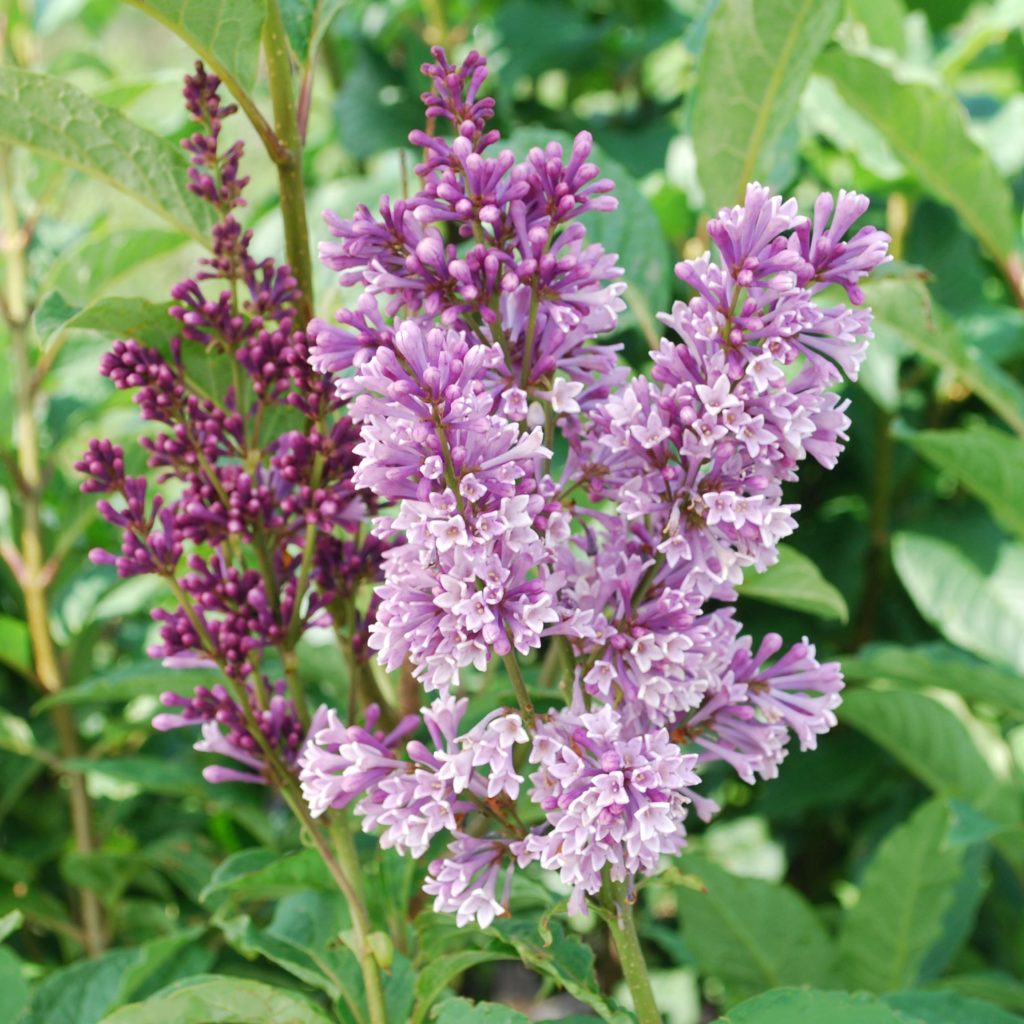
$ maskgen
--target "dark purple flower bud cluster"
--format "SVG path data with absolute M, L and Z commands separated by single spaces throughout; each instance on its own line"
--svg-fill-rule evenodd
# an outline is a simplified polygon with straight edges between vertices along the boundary
M 264 785 L 273 782 L 264 749 L 271 748 L 286 768 L 296 765 L 307 733 L 295 712 L 294 705 L 285 695 L 285 682 L 279 681 L 259 698 L 252 687 L 246 687 L 249 718 L 224 686 L 197 687 L 192 698 L 169 692 L 162 694 L 161 702 L 173 711 L 159 714 L 153 720 L 153 727 L 163 732 L 184 727 L 200 727 L 202 738 L 196 745 L 197 750 L 225 757 L 240 766 L 233 768 L 218 764 L 206 767 L 202 774 L 209 783 L 242 782 Z M 314 727 L 319 728 L 326 724 L 325 712 L 314 718 Z
M 295 703 L 295 645 L 308 628 L 326 625 L 365 655 L 368 623 L 354 605 L 362 583 L 377 577 L 386 542 L 364 535 L 363 522 L 380 503 L 353 482 L 358 434 L 327 377 L 312 368 L 301 293 L 289 268 L 250 255 L 251 234 L 233 217 L 248 179 L 239 175 L 242 142 L 223 148 L 222 123 L 236 108 L 220 104 L 218 79 L 200 67 L 185 83 L 185 104 L 199 127 L 183 144 L 192 156 L 189 187 L 219 211 L 210 257 L 203 260 L 198 274 L 172 288 L 167 347 L 158 349 L 131 340 L 117 341 L 101 361 L 101 371 L 118 389 L 131 390 L 144 418 L 158 427 L 139 441 L 156 481 L 127 474 L 124 451 L 107 441 L 94 441 L 77 468 L 87 476 L 82 490 L 118 496 L 99 503 L 101 514 L 122 533 L 120 554 L 93 551 L 93 560 L 114 565 L 121 576 L 155 573 L 170 581 L 177 605 L 154 612 L 161 638 L 149 653 L 173 666 L 216 666 L 226 675 L 229 689 L 199 693 L 178 724 L 204 721 L 203 750 L 225 753 L 249 767 L 267 742 L 291 765 L 297 749 L 291 738 L 304 714 Z M 285 673 L 289 696 L 267 680 Z M 220 746 L 212 738 L 220 727 L 229 730 Z
M 855 376 L 870 336 L 871 312 L 818 301 L 830 283 L 860 302 L 859 281 L 887 258 L 888 235 L 867 226 L 845 241 L 868 201 L 855 193 L 819 197 L 811 220 L 758 184 L 707 226 L 717 251 L 676 267 L 694 296 L 660 317 L 672 333 L 654 354 L 650 376 L 633 376 L 617 363 L 615 346 L 599 343 L 624 306 L 617 257 L 588 242 L 579 213 L 614 209 L 611 187 L 590 161 L 591 139 L 583 132 L 567 155 L 554 143 L 518 163 L 486 126 L 494 105 L 480 96 L 486 66 L 476 53 L 458 67 L 435 49 L 426 104 L 430 130 L 409 136 L 424 152 L 418 193 L 344 219 L 330 214 L 321 259 L 364 294 L 334 325 L 313 321 L 313 365 L 332 373 L 360 431 L 354 481 L 397 508 L 397 516 L 378 518 L 373 532 L 390 546 L 369 643 L 390 670 L 407 663 L 428 696 L 421 715 L 431 743 L 369 733 L 332 716 L 302 756 L 303 788 L 314 814 L 351 803 L 384 844 L 416 857 L 440 848 L 424 887 L 440 909 L 484 925 L 507 910 L 510 874 L 537 862 L 572 888 L 572 909 L 582 911 L 607 878 L 628 884 L 685 845 L 688 807 L 707 820 L 718 806 L 698 790 L 704 765 L 721 761 L 746 782 L 775 776 L 794 736 L 803 750 L 834 725 L 842 678 L 836 663 L 820 663 L 806 638 L 786 651 L 774 633 L 755 646 L 730 608 L 744 572 L 769 568 L 796 520 L 782 493 L 807 455 L 830 469 L 846 441 L 847 405 L 832 386 Z M 465 682 L 502 659 L 519 708 L 499 708 L 465 729 Z M 519 663 L 538 651 L 565 670 L 537 674 L 561 683 L 542 695 L 549 710 L 537 715 Z M 553 459 L 555 431 L 567 441 L 568 459 Z M 455 138 L 432 132 L 446 122 Z

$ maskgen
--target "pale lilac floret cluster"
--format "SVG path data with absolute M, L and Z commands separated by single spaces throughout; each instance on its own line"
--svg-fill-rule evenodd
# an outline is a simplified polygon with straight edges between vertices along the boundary
M 731 607 L 744 574 L 772 566 L 799 510 L 782 493 L 807 456 L 831 469 L 848 438 L 847 402 L 832 388 L 857 373 L 870 333 L 871 313 L 822 293 L 834 285 L 858 304 L 861 280 L 887 258 L 888 235 L 867 226 L 843 240 L 868 206 L 855 192 L 820 196 L 810 220 L 759 184 L 707 226 L 717 252 L 676 266 L 692 297 L 659 317 L 668 329 L 647 376 L 631 376 L 606 340 L 624 306 L 617 257 L 588 242 L 578 214 L 614 210 L 611 185 L 590 161 L 591 139 L 581 133 L 568 156 L 554 143 L 518 162 L 486 125 L 494 103 L 480 96 L 486 66 L 475 53 L 458 67 L 436 50 L 425 101 L 430 119 L 450 124 L 455 137 L 414 132 L 409 138 L 424 150 L 418 194 L 345 219 L 331 215 L 321 258 L 363 295 L 332 324 L 314 321 L 312 363 L 332 374 L 360 432 L 354 482 L 397 510 L 373 526 L 387 550 L 370 644 L 387 670 L 408 665 L 428 696 L 420 716 L 386 735 L 332 717 L 302 755 L 303 791 L 316 814 L 351 803 L 384 845 L 418 857 L 436 850 L 424 887 L 438 909 L 484 926 L 508 910 L 513 872 L 535 865 L 559 875 L 577 912 L 608 882 L 631 885 L 685 845 L 687 810 L 708 820 L 719 808 L 698 790 L 707 765 L 719 761 L 746 782 L 775 777 L 793 736 L 803 750 L 834 725 L 843 681 L 837 664 L 820 662 L 806 638 L 785 651 L 780 636 L 746 637 Z M 494 662 L 504 661 L 507 704 L 474 721 L 468 694 L 503 687 Z M 539 653 L 548 671 L 523 674 Z

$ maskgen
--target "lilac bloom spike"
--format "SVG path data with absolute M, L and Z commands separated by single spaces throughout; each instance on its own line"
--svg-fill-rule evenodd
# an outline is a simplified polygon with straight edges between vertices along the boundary
M 849 402 L 832 388 L 857 374 L 871 331 L 870 311 L 818 301 L 832 284 L 857 304 L 863 278 L 887 259 L 888 235 L 871 227 L 854 228 L 868 201 L 854 192 L 820 196 L 811 218 L 757 182 L 707 225 L 715 250 L 675 267 L 693 297 L 658 317 L 667 328 L 648 376 L 630 374 L 604 336 L 615 329 L 625 287 L 616 256 L 589 242 L 582 215 L 614 211 L 613 186 L 595 166 L 590 133 L 579 133 L 569 154 L 555 141 L 517 161 L 487 126 L 494 103 L 481 95 L 487 67 L 475 52 L 459 66 L 434 49 L 424 101 L 430 125 L 409 138 L 424 150 L 416 193 L 345 218 L 330 215 L 321 260 L 363 291 L 356 307 L 310 325 L 315 369 L 331 373 L 359 431 L 354 481 L 397 512 L 376 520 L 373 533 L 388 546 L 369 645 L 387 670 L 406 665 L 435 702 L 421 711 L 427 737 L 404 742 L 338 724 L 308 747 L 303 779 L 315 811 L 355 801 L 366 831 L 380 831 L 382 844 L 416 856 L 437 848 L 424 887 L 438 909 L 484 927 L 509 910 L 512 873 L 539 864 L 572 889 L 571 910 L 582 912 L 608 876 L 629 886 L 685 846 L 688 807 L 707 822 L 720 808 L 700 791 L 702 766 L 720 761 L 747 783 L 775 777 L 794 737 L 805 750 L 834 725 L 843 677 L 806 639 L 787 649 L 775 633 L 755 647 L 730 607 L 745 573 L 771 567 L 800 510 L 784 493 L 808 457 L 831 469 L 847 440 Z M 486 672 L 489 687 L 503 686 L 489 669 L 505 658 L 512 683 L 535 648 L 563 644 L 566 664 L 537 714 L 518 685 L 519 709 L 501 706 L 468 727 L 467 677 Z
M 388 541 L 366 536 L 362 525 L 380 504 L 353 482 L 358 434 L 326 376 L 309 364 L 313 338 L 298 317 L 303 302 L 290 268 L 251 254 L 251 233 L 236 220 L 248 179 L 241 175 L 242 142 L 226 145 L 222 129 L 235 107 L 221 104 L 218 79 L 200 66 L 185 80 L 185 102 L 197 130 L 182 142 L 190 155 L 189 188 L 217 211 L 212 250 L 193 276 L 172 287 L 166 346 L 145 346 L 132 339 L 118 340 L 100 362 L 100 371 L 119 389 L 131 391 L 143 417 L 159 427 L 139 440 L 151 474 L 128 475 L 124 451 L 105 440 L 93 441 L 77 467 L 84 475 L 83 491 L 108 495 L 97 505 L 101 514 L 120 534 L 120 551 L 93 550 L 92 560 L 113 566 L 120 576 L 155 574 L 172 583 L 177 602 L 153 612 L 160 638 L 148 651 L 171 668 L 217 668 L 230 686 L 188 698 L 165 695 L 165 703 L 178 711 L 157 716 L 156 728 L 190 726 L 203 729 L 197 749 L 229 758 L 239 767 L 210 767 L 209 781 L 267 782 L 266 747 L 290 770 L 296 770 L 304 734 L 299 709 L 267 675 L 266 658 L 273 649 L 294 672 L 295 644 L 311 628 L 331 626 L 351 643 L 356 662 L 366 662 L 370 606 L 354 609 L 355 595 L 365 581 L 376 578 Z M 210 385 L 210 364 L 229 385 Z

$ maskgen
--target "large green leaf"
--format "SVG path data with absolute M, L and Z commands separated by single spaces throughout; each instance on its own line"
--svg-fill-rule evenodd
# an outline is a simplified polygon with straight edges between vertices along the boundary
M 152 941 L 137 948 L 112 950 L 97 959 L 79 962 L 60 969 L 49 976 L 34 993 L 26 1014 L 18 1024 L 94 1024 L 113 1009 L 127 1000 L 151 976 L 186 946 L 196 940 L 203 929 L 193 928 Z
M 496 960 L 515 959 L 515 955 L 510 950 L 470 949 L 429 958 L 417 976 L 415 987 L 416 1005 L 409 1024 L 422 1024 L 431 1008 L 450 982 L 471 967 Z
M 925 190 L 953 208 L 968 228 L 996 260 L 1003 264 L 1014 247 L 1016 218 L 1011 190 L 985 151 L 969 136 L 965 112 L 954 94 L 923 83 L 899 81 L 890 68 L 873 60 L 835 49 L 823 55 L 816 68 L 832 80 L 847 103 L 876 127 Z
M 600 993 L 595 974 L 593 949 L 575 935 L 567 934 L 558 921 L 551 921 L 543 935 L 534 919 L 498 919 L 489 930 L 514 949 L 524 964 L 554 981 L 577 999 L 593 1008 L 605 1020 L 616 1024 L 623 1019 L 621 1012 L 611 1005 Z
M 140 754 L 129 756 L 91 759 L 86 757 L 68 758 L 60 762 L 61 769 L 126 785 L 126 794 L 140 791 L 175 796 L 202 794 L 205 787 L 200 776 L 196 775 L 193 766 L 186 762 L 169 762 L 164 758 L 152 755 Z
M 985 403 L 1018 433 L 1024 433 L 1024 387 L 977 346 L 964 341 L 939 308 L 934 306 L 928 289 L 919 277 L 885 276 L 864 285 L 864 293 L 874 316 L 874 327 L 880 343 L 902 346 L 950 374 Z
M 977 999 L 969 998 L 948 992 L 913 991 L 887 995 L 884 1001 L 916 1024 L 996 1024 L 1020 1024 L 1020 1017 L 1001 1008 Z
M 314 948 L 304 946 L 269 930 L 255 928 L 248 915 L 222 922 L 220 926 L 230 946 L 245 957 L 263 956 L 306 984 L 322 991 L 336 1001 L 344 995 L 348 1000 L 357 999 L 352 1005 L 362 1010 L 362 982 L 358 963 L 353 953 L 343 946 Z
M 1024 983 L 1007 973 L 996 970 L 980 970 L 976 973 L 948 975 L 936 984 L 943 990 L 949 990 L 966 997 L 992 1003 L 1019 1013 L 1024 1013 Z
M 930 981 L 940 976 L 956 958 L 969 938 L 975 926 L 979 907 L 989 887 L 990 881 L 988 866 L 990 850 L 986 843 L 980 841 L 969 846 L 965 853 L 960 876 L 955 886 L 952 900 L 944 920 L 939 938 L 929 951 L 921 965 L 920 978 L 924 981 Z M 965 811 L 966 805 L 951 801 L 951 810 L 955 818 L 947 842 L 953 845 L 953 833 L 958 827 L 956 816 L 957 810 Z
M 58 293 L 49 293 L 40 303 L 33 317 L 33 323 L 37 334 L 42 341 L 48 340 L 55 334 L 74 329 L 89 329 L 108 335 L 134 339 L 145 345 L 166 345 L 167 338 L 176 331 L 176 322 L 169 317 L 166 304 L 156 303 L 137 298 L 108 297 L 99 299 L 83 309 L 68 305 Z
M 587 226 L 587 242 L 601 244 L 606 251 L 618 255 L 620 265 L 625 269 L 628 287 L 624 297 L 628 309 L 619 320 L 619 327 L 638 326 L 653 347 L 662 333 L 655 314 L 668 307 L 672 285 L 671 260 L 656 212 L 628 170 L 595 145 L 591 157 L 603 176 L 614 179 L 618 208 L 610 212 L 585 214 L 580 220 Z M 515 130 L 506 142 L 521 161 L 525 159 L 531 147 L 544 148 L 549 141 L 560 142 L 567 160 L 572 148 L 573 137 L 565 133 L 532 127 Z
M 115 702 L 126 702 L 140 695 L 157 695 L 164 692 L 190 694 L 200 685 L 210 686 L 224 678 L 217 672 L 196 669 L 185 672 L 172 672 L 151 660 L 121 666 L 73 684 L 67 688 L 40 700 L 33 707 L 33 712 L 38 713 L 56 705 Z
M 846 691 L 839 713 L 841 721 L 852 725 L 884 748 L 924 783 L 940 794 L 961 798 L 987 811 L 1014 817 L 1013 808 L 1006 805 L 1007 794 L 999 785 L 964 725 L 949 709 L 924 694 L 903 690 L 880 690 L 859 688 Z
M 942 472 L 953 476 L 958 483 L 984 503 L 1005 528 L 1024 540 L 1024 441 L 980 423 L 965 429 L 952 429 L 902 432 L 897 436 Z
M 789 545 L 782 544 L 778 546 L 779 561 L 763 573 L 748 572 L 737 592 L 742 596 L 815 615 L 821 618 L 845 623 L 848 619 L 848 609 L 842 594 L 825 579 L 817 565 L 808 557 Z
M 256 80 L 259 63 L 260 41 L 266 10 L 266 0 L 127 0 L 132 4 L 159 20 L 177 34 L 208 62 L 222 76 L 225 71 L 245 90 L 251 89 Z
M 679 886 L 677 898 L 684 939 L 696 958 L 702 973 L 718 978 L 724 986 L 727 1002 L 736 1002 L 766 989 L 787 985 L 808 984 L 826 987 L 834 980 L 835 950 L 812 909 L 795 890 L 758 879 L 737 877 L 693 854 L 681 859 L 683 870 L 699 877 L 706 888 L 705 893 Z
M 206 244 L 214 218 L 212 208 L 187 190 L 187 161 L 180 148 L 140 127 L 116 110 L 97 102 L 64 80 L 4 66 L 0 71 L 0 100 L 5 114 L 0 120 L 0 142 L 26 146 L 79 169 L 113 186 L 117 190 L 131 195 L 192 237 Z
M 940 641 L 909 647 L 888 643 L 877 643 L 863 646 L 856 655 L 842 658 L 843 672 L 849 680 L 887 680 L 901 685 L 924 689 L 934 687 L 951 690 L 970 700 L 988 704 L 1019 717 L 1024 715 L 1024 677 L 1014 672 L 983 662 L 964 652 Z
M 767 992 L 735 1007 L 720 1020 L 720 1024 L 912 1024 L 880 1002 L 868 995 L 786 988 Z
M 897 574 L 921 615 L 948 640 L 983 658 L 1024 673 L 1024 544 L 1004 542 L 993 550 L 970 554 L 948 538 L 901 531 L 892 540 L 892 555 Z
M 859 901 L 844 916 L 839 936 L 840 962 L 850 986 L 886 993 L 913 985 L 928 951 L 941 936 L 945 916 L 952 903 L 964 856 L 963 848 L 951 847 L 945 842 L 950 823 L 948 808 L 943 800 L 934 799 L 921 806 L 908 820 L 892 830 L 879 846 L 862 879 Z
M 529 1018 L 510 1007 L 492 1003 L 473 1003 L 463 998 L 452 998 L 446 1000 L 438 1007 L 436 1015 L 432 1019 L 438 1024 L 529 1024 Z
M 187 980 L 160 991 L 144 1002 L 125 1006 L 103 1020 L 103 1024 L 199 1024 L 331 1024 L 331 1018 L 317 1006 L 296 992 L 245 979 L 210 975 Z
M 21 961 L 13 952 L 5 947 L 0 947 L 0 1019 L 7 1021 L 17 1021 L 29 997 L 29 987 L 23 976 Z
M 148 262 L 181 247 L 188 240 L 181 232 L 159 230 L 151 228 L 111 231 L 105 220 L 77 246 L 65 250 L 48 269 L 45 279 L 46 286 L 73 297 L 76 302 L 83 302 L 100 291 L 107 291 L 116 281 L 135 271 Z M 81 280 L 82 267 L 89 267 L 88 280 Z
M 200 895 L 204 903 L 217 894 L 229 894 L 239 900 L 267 900 L 311 890 L 334 892 L 336 887 L 318 853 L 310 848 L 283 857 L 272 851 L 260 847 L 236 852 L 221 863 Z
M 749 0 L 721 0 L 711 17 L 701 54 L 691 114 L 692 131 L 697 155 L 698 175 L 710 210 L 742 201 L 746 184 L 755 179 L 767 181 L 779 160 L 779 146 L 784 132 L 794 118 L 801 93 L 818 54 L 830 38 L 842 11 L 840 0 L 780 0 L 768 5 Z

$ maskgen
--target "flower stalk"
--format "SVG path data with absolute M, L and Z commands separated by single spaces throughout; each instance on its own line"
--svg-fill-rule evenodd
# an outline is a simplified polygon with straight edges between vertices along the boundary
M 657 1006 L 646 962 L 635 924 L 634 901 L 630 899 L 625 883 L 606 882 L 601 894 L 603 913 L 609 935 L 618 953 L 623 975 L 632 996 L 638 1024 L 662 1024 L 662 1016 Z
M 264 47 L 274 115 L 275 131 L 284 148 L 269 150 L 278 170 L 281 213 L 284 229 L 287 260 L 296 278 L 302 297 L 300 304 L 300 322 L 307 322 L 312 315 L 312 269 L 306 211 L 302 159 L 302 142 L 293 90 L 291 58 L 287 36 L 280 10 L 279 0 L 268 0 L 266 20 L 264 26 Z

